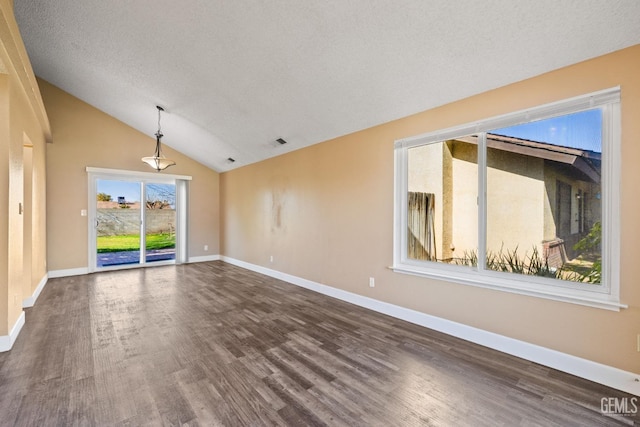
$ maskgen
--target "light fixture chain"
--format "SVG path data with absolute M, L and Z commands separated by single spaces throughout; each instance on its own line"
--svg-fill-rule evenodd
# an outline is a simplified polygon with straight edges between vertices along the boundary
M 143 157 L 142 161 L 146 163 L 153 168 L 158 172 L 176 164 L 173 160 L 165 158 L 162 153 L 161 146 L 161 139 L 163 135 L 161 131 L 161 112 L 165 110 L 161 106 L 156 106 L 158 113 L 158 130 L 156 134 L 156 145 L 155 152 L 153 157 Z

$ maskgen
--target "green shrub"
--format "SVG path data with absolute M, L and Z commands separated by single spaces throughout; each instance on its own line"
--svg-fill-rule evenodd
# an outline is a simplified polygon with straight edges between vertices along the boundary
M 591 228 L 588 234 L 574 245 L 573 250 L 588 254 L 596 255 L 596 258 L 592 265 L 591 269 L 583 275 L 583 281 L 590 283 L 601 283 L 602 275 L 602 266 L 600 254 L 600 248 L 602 237 L 602 228 L 600 222 L 596 222 Z
M 99 192 L 101 193 L 97 193 L 97 201 L 103 201 L 107 202 L 112 201 L 112 196 L 103 192 Z

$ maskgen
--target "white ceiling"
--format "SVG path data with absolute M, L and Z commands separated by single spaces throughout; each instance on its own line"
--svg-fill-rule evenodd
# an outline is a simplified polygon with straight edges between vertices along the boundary
M 152 137 L 157 127 L 157 104 L 167 109 L 162 119 L 163 143 L 221 172 L 418 112 L 616 50 L 640 43 L 640 0 L 302 0 L 143 0 L 118 2 L 99 0 L 15 0 L 16 17 L 36 75 Z M 275 139 L 284 138 L 289 143 L 282 146 Z

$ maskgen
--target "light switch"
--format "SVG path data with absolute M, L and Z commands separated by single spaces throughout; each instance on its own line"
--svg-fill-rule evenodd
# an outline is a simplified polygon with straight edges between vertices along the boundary
M 87 211 L 86 209 L 82 209 L 81 212 L 81 216 L 86 217 L 87 215 Z

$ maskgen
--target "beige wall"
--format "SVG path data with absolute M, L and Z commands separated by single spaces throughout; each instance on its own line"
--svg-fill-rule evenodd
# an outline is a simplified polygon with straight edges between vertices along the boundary
M 18 317 L 22 311 L 23 270 L 27 268 L 24 264 L 25 237 L 24 232 L 25 215 L 20 213 L 19 205 L 24 203 L 23 147 L 22 129 L 21 122 L 24 117 L 23 113 L 28 110 L 28 105 L 22 104 L 21 89 L 11 78 L 9 84 L 10 121 L 9 144 L 9 179 L 8 220 L 9 233 L 8 238 L 9 252 L 8 275 L 8 295 L 9 301 L 8 320 L 10 326 Z
M 44 279 L 46 274 L 45 253 L 46 248 L 45 183 L 42 178 L 45 172 L 45 141 L 50 138 L 48 121 L 30 64 L 23 61 L 27 56 L 13 14 L 12 1 L 2 0 L 0 4 L 0 195 L 0 205 L 3 211 L 0 215 L 0 336 L 8 334 L 21 315 L 23 300 L 32 296 L 39 283 Z M 24 156 L 25 144 L 33 147 L 28 149 L 26 161 Z M 19 203 L 27 208 L 23 213 L 19 213 Z
M 6 74 L 0 74 L 0 205 L 3 210 L 0 216 L 0 335 L 7 335 L 10 328 L 9 311 L 9 229 L 9 161 L 10 157 L 9 118 L 9 76 Z M 12 326 L 16 319 L 12 319 Z
M 87 218 L 80 215 L 81 209 L 88 209 L 88 187 L 87 166 L 135 171 L 153 172 L 148 166 L 140 161 L 141 157 L 150 155 L 155 147 L 155 138 L 145 135 L 50 84 L 40 79 L 41 91 L 51 124 L 53 143 L 49 145 L 47 152 L 47 177 L 48 265 L 49 271 L 88 267 L 88 229 Z M 163 144 L 163 151 L 166 156 L 175 160 L 177 165 L 166 170 L 167 174 L 190 175 L 194 179 L 190 182 L 189 243 L 189 257 L 215 255 L 219 253 L 219 174 Z M 208 251 L 204 251 L 203 246 L 208 245 Z
M 637 220 L 640 204 L 637 192 L 640 170 L 635 164 L 640 155 L 637 137 L 640 133 L 640 81 L 636 76 L 640 65 L 640 45 L 408 117 L 232 171 L 221 174 L 221 246 L 224 255 L 298 276 L 352 292 L 630 371 L 640 373 L 640 354 L 636 350 L 636 338 L 640 331 L 640 264 L 635 259 L 639 256 L 640 224 Z M 630 308 L 616 312 L 394 273 L 388 269 L 393 257 L 393 144 L 395 140 L 612 87 L 618 85 L 622 87 L 621 254 L 621 298 Z M 368 288 L 369 276 L 376 277 L 376 288 Z

